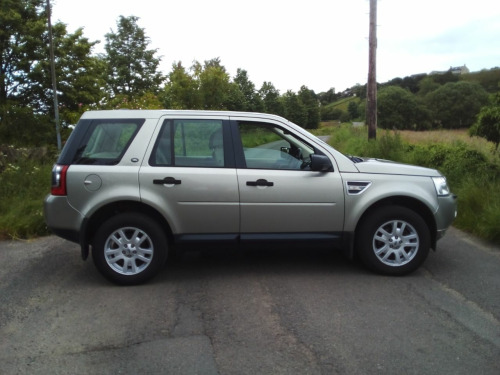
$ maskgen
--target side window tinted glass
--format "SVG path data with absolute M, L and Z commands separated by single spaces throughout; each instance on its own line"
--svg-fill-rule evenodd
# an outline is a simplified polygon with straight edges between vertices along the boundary
M 154 166 L 172 166 L 172 152 L 171 125 L 171 121 L 165 120 L 160 131 L 160 133 L 157 140 L 150 158 L 150 164 Z
M 244 122 L 238 124 L 247 168 L 264 169 L 280 169 L 299 170 L 305 167 L 310 155 L 314 153 L 314 149 L 310 146 L 290 133 L 275 125 L 271 124 Z
M 94 120 L 90 123 L 86 132 L 80 143 L 73 162 L 76 164 L 89 164 L 114 165 L 118 163 L 145 120 Z
M 224 167 L 223 129 L 222 120 L 165 120 L 154 148 L 150 160 L 150 164 L 154 166 L 172 166 L 195 167 Z

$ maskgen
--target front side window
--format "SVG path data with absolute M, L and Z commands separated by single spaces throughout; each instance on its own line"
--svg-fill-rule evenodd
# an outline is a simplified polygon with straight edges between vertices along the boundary
M 79 145 L 73 162 L 76 164 L 85 164 L 114 165 L 118 164 L 122 157 L 143 123 L 144 119 L 132 119 L 130 120 L 94 120 L 90 122 L 83 138 Z
M 310 155 L 314 153 L 314 149 L 310 146 L 299 139 L 289 132 L 273 124 L 268 124 L 248 122 L 239 122 L 239 130 L 243 147 L 245 161 L 247 168 L 263 169 L 279 169 L 298 170 L 306 168 Z
M 151 166 L 171 166 L 194 167 L 224 167 L 223 127 L 222 120 L 165 120 L 163 124 L 159 135 L 154 147 L 150 160 Z

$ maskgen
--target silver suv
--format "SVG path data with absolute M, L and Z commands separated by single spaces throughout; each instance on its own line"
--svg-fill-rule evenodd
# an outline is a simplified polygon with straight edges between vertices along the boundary
M 157 110 L 86 111 L 76 126 L 53 169 L 51 194 L 46 197 L 44 207 L 46 224 L 55 234 L 80 244 L 83 259 L 87 259 L 90 248 L 95 266 L 107 279 L 120 284 L 136 284 L 148 280 L 160 271 L 166 260 L 168 250 L 175 246 L 194 245 L 202 248 L 225 245 L 292 244 L 304 247 L 326 246 L 343 250 L 350 257 L 357 255 L 369 269 L 385 274 L 402 275 L 417 270 L 456 216 L 456 197 L 450 193 L 445 178 L 436 170 L 379 160 L 345 156 L 302 128 L 278 116 L 255 113 Z

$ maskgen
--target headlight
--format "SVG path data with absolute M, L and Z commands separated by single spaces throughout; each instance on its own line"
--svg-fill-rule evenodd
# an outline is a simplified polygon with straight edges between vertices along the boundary
M 445 196 L 450 194 L 450 190 L 447 184 L 446 178 L 444 177 L 432 177 L 437 193 L 438 196 Z

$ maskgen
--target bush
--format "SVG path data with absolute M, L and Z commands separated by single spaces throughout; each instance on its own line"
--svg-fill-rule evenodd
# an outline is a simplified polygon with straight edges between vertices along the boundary
M 472 136 L 476 135 L 482 137 L 491 142 L 495 144 L 495 152 L 497 151 L 500 143 L 500 93 L 495 94 L 495 99 L 491 105 L 483 107 L 480 111 L 476 122 L 469 130 L 470 135 Z
M 330 143 L 341 152 L 352 155 L 381 158 L 438 169 L 447 177 L 452 192 L 458 195 L 458 217 L 453 225 L 480 237 L 500 244 L 500 196 L 499 192 L 500 172 L 500 165 L 490 162 L 483 153 L 473 149 L 463 142 L 456 142 L 452 144 L 431 143 L 415 144 L 409 144 L 402 140 L 398 133 L 384 132 L 374 141 L 368 141 L 367 134 L 367 128 L 354 128 L 346 125 L 333 129 Z
M 27 239 L 33 237 L 48 234 L 43 215 L 43 197 L 50 192 L 50 174 L 53 158 L 47 154 L 36 159 L 29 159 L 30 151 L 23 149 L 17 155 L 17 159 L 6 162 L 3 171 L 0 171 L 0 238 Z M 7 159 L 5 154 L 2 159 Z
M 500 232 L 499 228 L 500 218 L 500 195 L 497 194 L 500 180 L 497 178 L 487 178 L 478 180 L 477 178 L 467 178 L 458 186 L 455 192 L 458 196 L 458 216 L 454 224 L 457 227 L 467 231 L 487 240 L 500 244 Z

